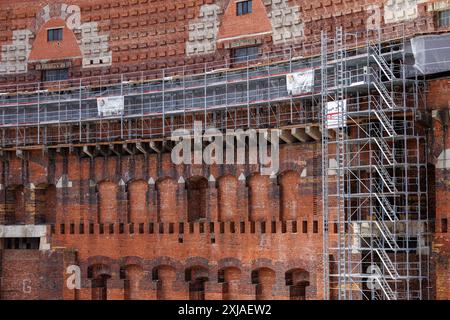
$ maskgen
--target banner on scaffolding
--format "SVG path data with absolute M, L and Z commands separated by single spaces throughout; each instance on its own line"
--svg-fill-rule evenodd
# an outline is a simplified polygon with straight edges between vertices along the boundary
M 342 100 L 340 101 L 332 101 L 327 103 L 326 108 L 327 121 L 326 122 L 328 129 L 333 129 L 345 127 L 347 126 L 347 100 Z
M 288 93 L 291 95 L 298 95 L 312 92 L 314 83 L 314 70 L 308 70 L 308 71 L 292 73 L 286 76 L 286 81 Z
M 99 98 L 97 99 L 98 115 L 106 117 L 107 116 L 112 116 L 123 115 L 124 111 L 124 97 L 122 96 L 117 96 L 113 97 L 109 97 Z

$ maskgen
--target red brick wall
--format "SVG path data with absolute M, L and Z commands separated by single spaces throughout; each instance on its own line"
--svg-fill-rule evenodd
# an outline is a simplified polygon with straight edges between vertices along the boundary
M 432 275 L 435 282 L 436 298 L 446 300 L 450 298 L 449 292 L 450 280 L 449 276 L 450 272 L 450 230 L 443 230 L 442 221 L 445 219 L 450 220 L 450 190 L 449 192 L 450 180 L 449 169 L 439 168 L 438 158 L 444 150 L 450 148 L 450 135 L 448 126 L 449 122 L 449 103 L 450 95 L 448 94 L 449 86 L 449 79 L 442 79 L 429 82 L 428 107 L 433 110 L 432 129 L 429 136 L 430 148 L 429 160 L 430 164 L 436 166 L 430 176 L 431 183 L 430 202 L 430 213 L 435 216 L 435 230 L 433 246 L 433 265 Z
M 57 219 L 54 233 L 50 238 L 52 247 L 63 247 L 77 250 L 77 260 L 82 270 L 82 288 L 78 295 L 68 290 L 63 297 L 87 299 L 92 298 L 91 280 L 88 276 L 88 267 L 98 265 L 104 266 L 97 274 L 108 274 L 108 299 L 136 298 L 187 298 L 189 285 L 183 272 L 189 267 L 201 267 L 209 280 L 206 285 L 206 298 L 227 298 L 223 295 L 224 285 L 230 288 L 228 297 L 254 299 L 261 288 L 263 297 L 287 298 L 289 292 L 285 277 L 288 270 L 300 268 L 308 271 L 310 275 L 307 297 L 321 298 L 321 257 L 322 235 L 309 228 L 306 234 L 299 229 L 303 221 L 293 220 L 285 223 L 279 219 L 279 210 L 275 210 L 279 203 L 278 180 L 257 174 L 257 167 L 241 165 L 232 169 L 221 166 L 174 166 L 167 155 L 138 155 L 119 158 L 80 158 L 74 154 L 68 156 L 57 154 L 55 164 L 37 169 L 19 179 L 11 172 L 6 172 L 4 184 L 14 183 L 28 185 L 28 179 L 38 186 L 48 180 L 41 172 L 49 172 L 56 182 L 61 175 L 67 175 L 70 184 L 56 190 Z M 321 225 L 320 219 L 312 214 L 318 210 L 311 201 L 314 177 L 298 178 L 305 166 L 312 168 L 318 154 L 315 144 L 299 144 L 281 147 L 281 172 L 298 172 L 295 181 L 301 188 L 290 188 L 303 207 L 302 217 L 312 226 L 314 219 Z M 187 223 L 187 195 L 190 184 L 182 182 L 215 176 L 215 180 L 207 183 L 209 201 L 206 220 Z M 227 212 L 229 207 L 235 213 L 219 216 L 210 203 L 216 203 L 221 212 Z M 261 269 L 258 283 L 252 282 L 251 272 Z M 219 270 L 224 270 L 224 283 L 218 281 Z M 24 160 L 22 170 L 27 173 L 31 165 Z M 17 158 L 10 158 L 10 167 L 16 167 Z M 32 158 L 47 157 L 36 151 Z M 240 205 L 248 200 L 252 198 L 248 207 Z M 97 213 L 103 226 L 103 234 L 97 219 Z M 223 190 L 225 182 L 230 185 L 228 191 Z M 300 154 L 305 162 L 298 164 Z M 282 183 L 288 188 L 287 177 Z M 60 292 L 52 291 L 53 295 L 60 296 Z M 246 181 L 238 180 L 240 176 L 246 177 Z M 109 223 L 114 224 L 111 235 Z M 40 274 L 41 270 L 33 270 L 32 273 Z M 256 209 L 263 202 L 263 209 Z M 129 211 L 131 220 L 126 216 Z

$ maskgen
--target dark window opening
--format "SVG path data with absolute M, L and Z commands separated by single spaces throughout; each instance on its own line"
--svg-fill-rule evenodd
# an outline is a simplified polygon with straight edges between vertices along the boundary
M 313 233 L 318 233 L 318 221 L 313 221 Z
M 69 75 L 69 73 L 68 69 L 55 69 L 53 70 L 44 70 L 43 73 L 42 78 L 44 82 L 57 81 L 65 80 L 68 79 Z
M 40 242 L 40 238 L 5 238 L 4 247 L 4 249 L 15 250 L 38 250 L 39 248 Z
M 248 1 L 243 1 L 237 2 L 236 7 L 236 12 L 237 16 L 239 16 L 247 14 L 252 13 L 252 1 L 250 0 Z
M 444 217 L 441 221 L 441 233 L 447 233 L 448 227 L 448 220 L 445 218 Z
M 47 30 L 47 40 L 48 42 L 55 41 L 62 41 L 63 37 L 63 28 L 54 28 L 56 29 L 51 29 Z
M 233 49 L 232 54 L 233 62 L 236 63 L 242 62 L 254 59 L 258 56 L 258 47 L 256 46 L 251 46 L 253 47 L 249 47 L 239 48 Z

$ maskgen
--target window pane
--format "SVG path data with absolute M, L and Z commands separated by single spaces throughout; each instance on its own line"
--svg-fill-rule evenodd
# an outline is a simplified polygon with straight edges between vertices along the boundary
M 57 28 L 59 29 L 51 29 L 47 31 L 48 39 L 48 41 L 61 41 L 62 39 L 63 33 L 63 29 L 61 28 Z
M 247 14 L 252 12 L 252 1 L 241 1 L 236 4 L 237 12 L 236 12 L 238 16 Z
M 43 73 L 43 81 L 58 81 L 68 79 L 68 69 L 56 69 L 54 70 L 45 70 Z

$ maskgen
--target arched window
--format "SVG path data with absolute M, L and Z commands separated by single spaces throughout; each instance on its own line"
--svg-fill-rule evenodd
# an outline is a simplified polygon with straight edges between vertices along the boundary
M 206 214 L 208 205 L 207 201 L 208 199 L 208 180 L 203 177 L 193 177 L 188 180 L 187 184 L 188 202 L 188 221 L 193 222 L 201 220 L 206 218 Z

